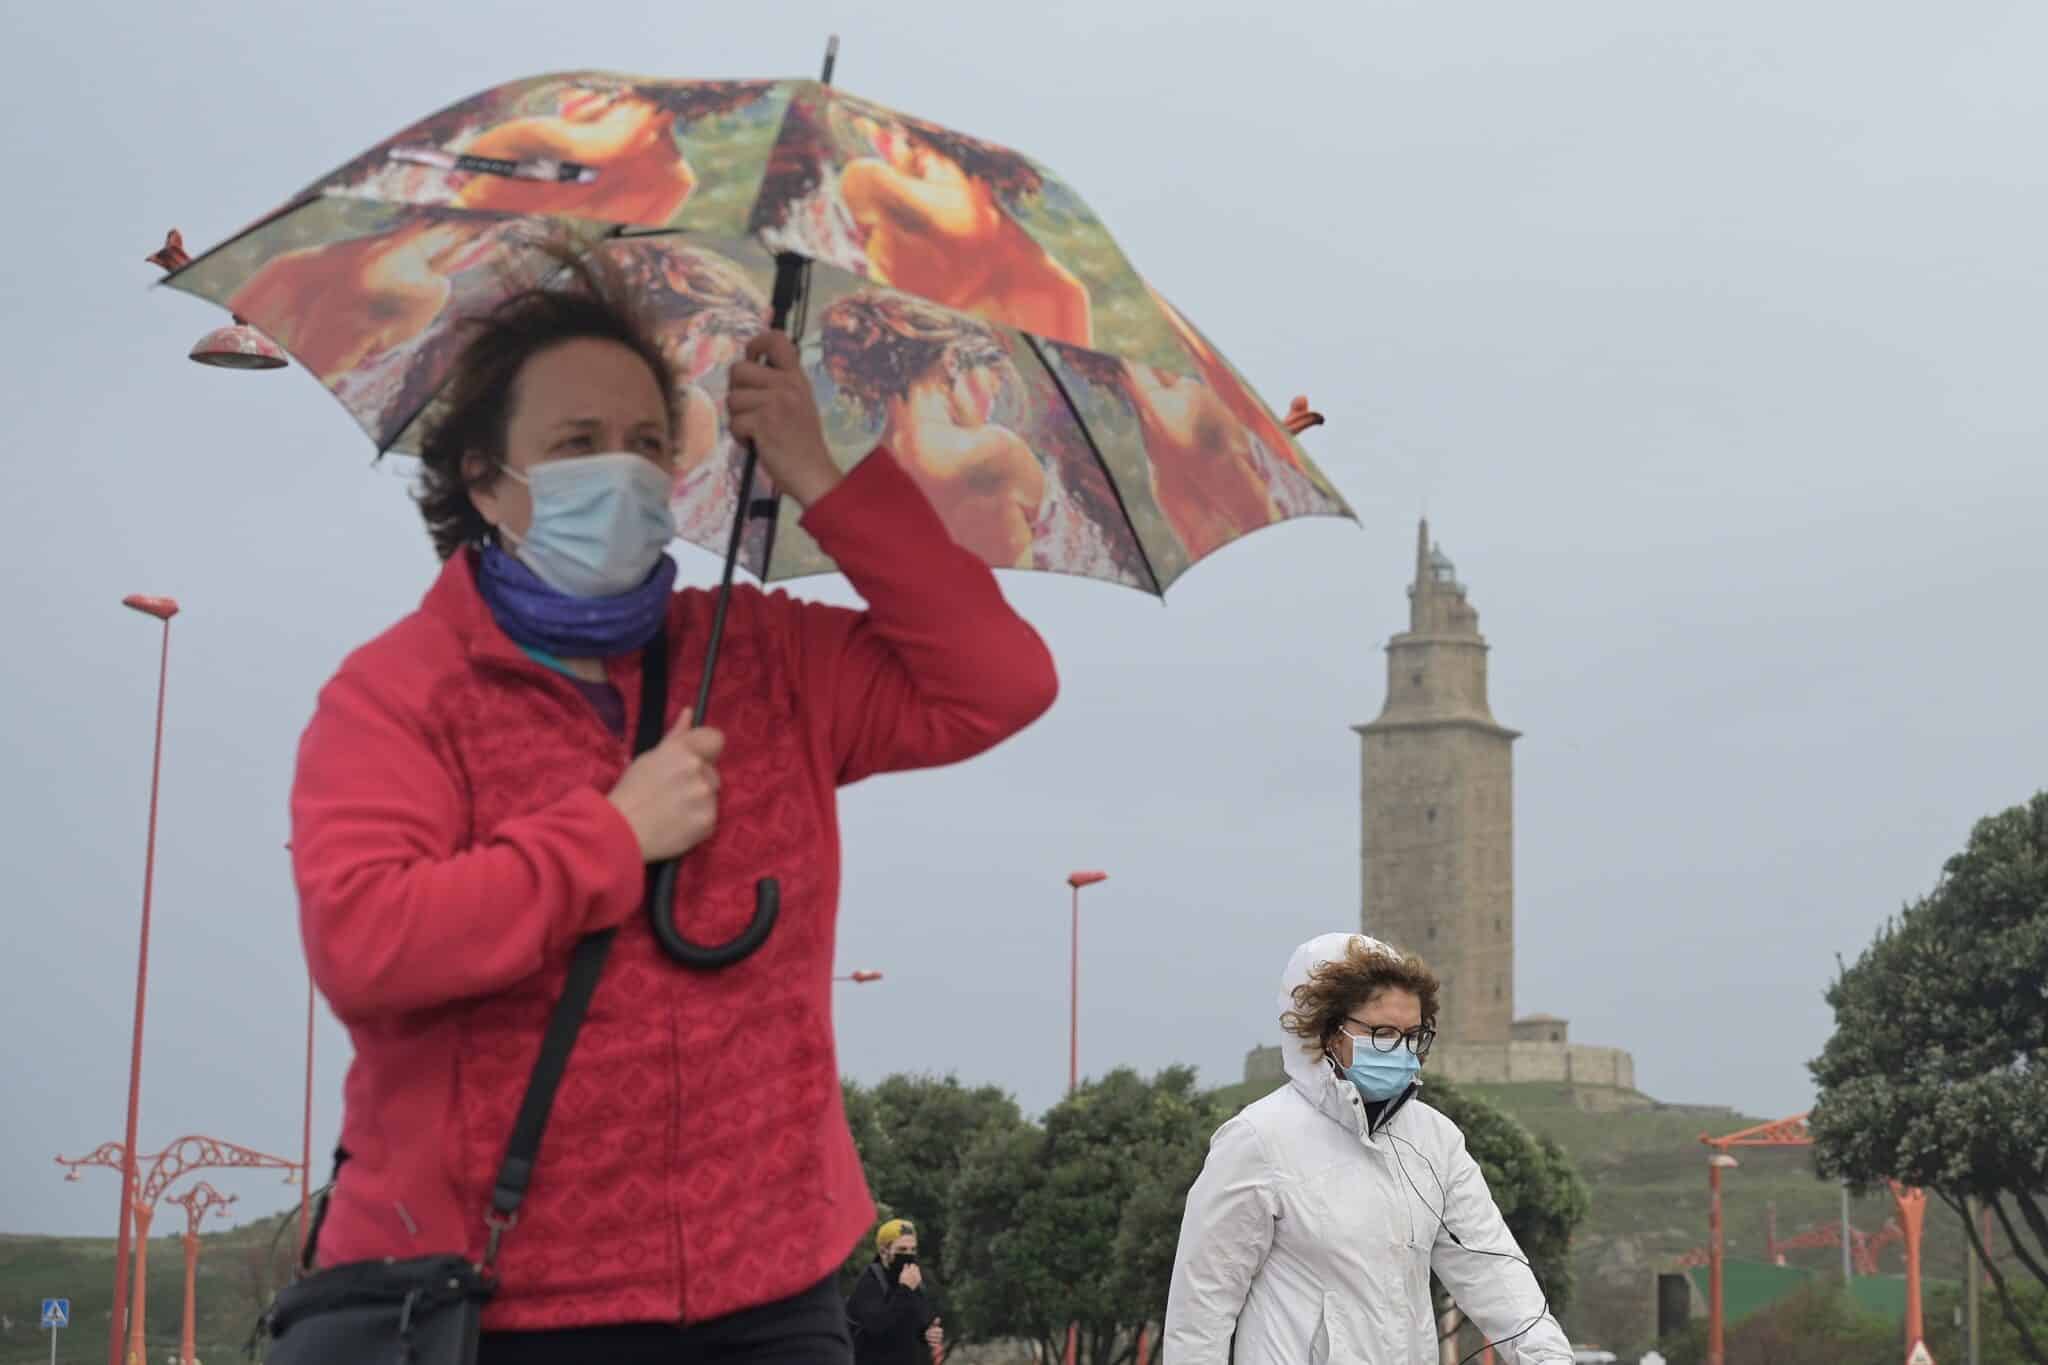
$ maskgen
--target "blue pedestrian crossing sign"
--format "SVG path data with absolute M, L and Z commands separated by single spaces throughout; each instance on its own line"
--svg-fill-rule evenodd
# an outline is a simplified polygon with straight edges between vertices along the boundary
M 69 1298 L 42 1299 L 41 1314 L 41 1326 L 46 1329 L 69 1327 Z

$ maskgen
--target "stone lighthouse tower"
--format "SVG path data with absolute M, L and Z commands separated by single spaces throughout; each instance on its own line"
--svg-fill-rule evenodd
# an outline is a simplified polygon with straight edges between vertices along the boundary
M 1571 1085 L 1587 1108 L 1619 1109 L 1647 1102 L 1634 1092 L 1634 1058 L 1624 1049 L 1571 1042 L 1568 1020 L 1552 1014 L 1514 1015 L 1512 746 L 1518 734 L 1495 721 L 1488 702 L 1486 641 L 1453 564 L 1431 541 L 1426 521 L 1419 528 L 1408 630 L 1389 639 L 1387 698 L 1378 718 L 1355 728 L 1362 741 L 1362 929 L 1424 957 L 1441 977 L 1440 1041 L 1427 1066 L 1453 1082 Z M 1287 1081 L 1281 1048 L 1265 1045 L 1246 1054 L 1245 1080 L 1276 1086 Z
M 1419 527 L 1409 629 L 1389 640 L 1387 700 L 1378 718 L 1362 726 L 1363 931 L 1423 956 L 1437 970 L 1445 987 L 1439 1029 L 1444 1042 L 1459 1045 L 1509 1043 L 1514 1016 L 1511 746 L 1519 734 L 1494 720 L 1487 697 L 1487 643 L 1451 561 L 1431 543 L 1426 520 Z

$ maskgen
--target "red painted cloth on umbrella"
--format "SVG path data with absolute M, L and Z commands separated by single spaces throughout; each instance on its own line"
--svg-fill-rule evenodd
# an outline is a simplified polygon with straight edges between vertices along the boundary
M 316 982 L 353 1037 L 342 1142 L 349 1153 L 321 1239 L 321 1262 L 483 1250 L 488 1191 L 575 939 L 611 925 L 621 929 L 557 1099 L 530 1195 L 497 1263 L 503 1287 L 484 1318 L 492 1330 L 709 1319 L 803 1291 L 838 1267 L 874 1216 L 843 1112 L 831 1026 L 830 985 L 839 876 L 836 787 L 872 774 L 963 761 L 1021 729 L 1051 705 L 1057 682 L 1044 643 L 1005 603 L 990 570 L 957 546 L 895 460 L 878 450 L 805 515 L 804 524 L 870 604 L 864 613 L 741 588 L 734 594 L 710 715 L 726 735 L 718 829 L 680 864 L 676 920 L 696 942 L 724 941 L 750 919 L 756 878 L 780 880 L 783 914 L 763 949 L 736 966 L 707 974 L 678 967 L 662 954 L 641 911 L 644 868 L 632 830 L 605 797 L 631 756 L 568 679 L 531 660 L 498 629 L 476 589 L 470 555 L 452 558 L 417 612 L 350 657 L 326 688 L 302 742 L 292 800 L 294 860 L 307 953 Z M 670 607 L 670 725 L 693 700 L 714 597 L 688 589 Z M 608 662 L 629 716 L 639 712 L 638 655 Z

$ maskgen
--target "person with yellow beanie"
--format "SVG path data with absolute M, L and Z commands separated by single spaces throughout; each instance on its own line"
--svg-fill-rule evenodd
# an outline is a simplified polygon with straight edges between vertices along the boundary
M 922 1269 L 918 1263 L 916 1227 L 908 1219 L 894 1218 L 882 1223 L 875 1232 L 876 1259 L 862 1274 L 847 1302 L 848 1320 L 854 1343 L 856 1365 L 927 1365 L 944 1339 L 938 1314 L 925 1292 Z

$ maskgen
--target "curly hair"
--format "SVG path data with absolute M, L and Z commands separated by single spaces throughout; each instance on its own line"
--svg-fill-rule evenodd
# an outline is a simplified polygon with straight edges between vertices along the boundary
M 871 414 L 940 364 L 966 368 L 999 363 L 1010 358 L 1001 336 L 990 327 L 906 295 L 866 289 L 835 302 L 825 311 L 821 323 L 824 363 L 835 384 Z
M 439 557 L 445 561 L 464 546 L 484 541 L 491 530 L 471 500 L 471 489 L 491 487 L 501 477 L 507 426 L 520 373 L 531 358 L 565 342 L 587 339 L 611 341 L 631 351 L 650 367 L 662 394 L 672 430 L 678 419 L 675 369 L 654 331 L 640 314 L 613 263 L 578 255 L 566 244 L 551 241 L 537 248 L 561 268 L 549 284 L 518 290 L 481 316 L 462 321 L 476 332 L 452 365 L 427 419 L 415 496 Z M 474 455 L 482 457 L 483 470 L 473 478 L 465 466 Z
M 1281 1015 L 1282 1027 L 1301 1040 L 1304 1051 L 1315 1053 L 1327 1046 L 1348 1017 L 1387 989 L 1401 989 L 1415 994 L 1421 1003 L 1423 1028 L 1435 1029 L 1439 1005 L 1439 980 L 1431 968 L 1417 954 L 1396 952 L 1359 935 L 1349 941 L 1344 958 L 1319 963 L 1311 969 L 1307 981 L 1293 991 L 1294 1007 Z

